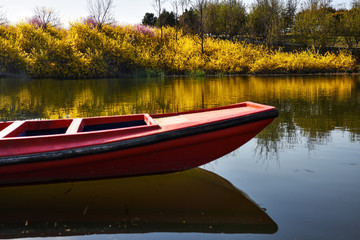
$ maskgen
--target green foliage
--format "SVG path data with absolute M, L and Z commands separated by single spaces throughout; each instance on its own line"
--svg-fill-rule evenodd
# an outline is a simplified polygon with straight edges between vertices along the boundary
M 200 20 L 198 16 L 193 8 L 189 8 L 191 9 L 189 10 L 186 9 L 184 13 L 179 17 L 180 26 L 185 33 L 191 34 L 195 34 L 199 32 L 200 27 Z
M 147 12 L 144 16 L 142 22 L 143 25 L 154 26 L 155 26 L 157 19 L 157 18 L 153 13 L 149 13 Z
M 156 25 L 160 27 L 167 26 L 174 27 L 177 23 L 178 20 L 175 18 L 175 14 L 173 12 L 169 12 L 165 10 L 163 10 L 163 11 L 157 19 L 156 24 Z
M 276 38 L 277 39 L 281 34 L 282 28 L 282 21 L 281 14 L 283 10 L 280 0 L 256 0 L 251 7 L 248 24 L 251 34 L 255 37 L 259 37 L 269 45 L 273 45 L 272 44 Z
M 216 1 L 209 3 L 206 9 L 207 13 L 207 17 L 205 21 L 205 29 L 208 34 L 229 36 L 230 38 L 240 34 L 245 34 L 245 22 L 247 16 L 245 6 L 242 1 L 234 0 L 224 0 L 220 2 Z
M 336 15 L 334 15 L 332 9 L 327 8 L 323 8 L 313 7 L 314 8 L 307 9 L 299 13 L 296 17 L 294 31 L 298 36 L 298 41 L 309 45 L 313 45 L 317 47 L 326 47 L 331 46 L 335 43 L 336 39 L 336 24 L 337 22 Z
M 341 17 L 339 20 L 339 33 L 344 37 L 347 47 L 350 48 L 357 47 L 360 41 L 360 4 L 359 7 L 353 7 L 351 10 L 342 12 Z

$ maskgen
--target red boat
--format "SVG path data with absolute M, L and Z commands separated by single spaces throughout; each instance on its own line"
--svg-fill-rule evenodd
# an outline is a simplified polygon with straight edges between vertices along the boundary
M 196 167 L 216 159 L 238 148 L 255 136 L 278 116 L 278 111 L 274 107 L 248 102 L 222 107 L 177 113 L 151 115 L 147 114 L 86 118 L 0 122 L 0 185 L 9 185 L 28 184 L 95 179 L 164 173 L 180 171 Z

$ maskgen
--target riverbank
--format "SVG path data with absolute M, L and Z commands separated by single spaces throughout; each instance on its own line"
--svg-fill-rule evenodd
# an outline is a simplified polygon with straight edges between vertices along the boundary
M 203 52 L 201 45 L 202 40 L 196 35 L 187 35 L 171 27 L 160 29 L 141 26 L 105 26 L 101 29 L 93 28 L 88 25 L 74 22 L 68 30 L 52 28 L 42 29 L 29 24 L 19 24 L 15 26 L 0 26 L 0 72 L 8 74 L 21 74 L 33 78 L 52 78 L 63 79 L 96 78 L 129 76 L 138 77 L 147 77 L 173 75 L 188 75 L 195 76 L 218 75 L 259 74 L 269 74 L 348 73 L 358 72 L 355 58 L 348 51 L 341 51 L 337 54 L 329 53 L 321 54 L 314 49 L 294 52 L 284 52 L 280 50 L 271 50 L 264 46 L 205 37 L 203 43 Z

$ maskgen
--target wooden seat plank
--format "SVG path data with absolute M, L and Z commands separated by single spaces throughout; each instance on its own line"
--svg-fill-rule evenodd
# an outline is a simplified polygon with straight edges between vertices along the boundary
M 11 133 L 25 123 L 25 121 L 14 121 L 14 122 L 1 131 L 0 132 L 0 138 L 4 138 L 5 137 Z
M 82 118 L 74 118 L 72 121 L 72 122 L 69 126 L 65 134 L 74 134 L 78 132 L 83 120 Z

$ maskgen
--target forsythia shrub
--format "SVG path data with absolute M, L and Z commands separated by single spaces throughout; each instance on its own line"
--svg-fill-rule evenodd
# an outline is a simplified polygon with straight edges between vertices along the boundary
M 16 37 L 16 28 L 11 26 L 7 27 L 0 25 L 0 72 L 13 73 L 17 73 L 21 72 L 25 67 L 25 55 L 22 49 L 18 45 L 14 44 Z
M 289 53 L 278 51 L 271 52 L 263 57 L 256 60 L 251 66 L 251 72 L 258 72 L 262 73 L 267 72 L 289 72 L 293 73 L 304 72 L 343 72 L 351 69 L 355 67 L 356 61 L 348 52 L 341 50 L 339 54 L 329 53 L 329 52 L 324 55 L 320 54 L 312 49 L 310 50 L 292 53 Z
M 201 49 L 201 40 L 199 36 L 185 34 L 180 30 L 170 27 L 165 27 L 161 29 L 138 25 L 134 26 L 112 26 L 106 25 L 99 29 L 83 23 L 74 22 L 68 30 L 49 27 L 45 29 L 29 24 L 22 23 L 15 26 L 0 26 L 0 72 L 24 72 L 32 78 L 86 78 L 115 77 L 125 74 L 131 74 L 138 71 L 159 71 L 167 73 L 182 74 L 189 72 L 226 73 L 234 74 L 239 73 L 306 72 L 340 72 L 350 70 L 355 67 L 355 59 L 349 53 L 342 51 L 338 54 L 328 53 L 324 55 L 312 50 L 290 53 L 279 51 L 271 51 L 264 46 L 247 44 L 241 42 L 216 39 L 209 37 L 204 37 L 204 53 Z

